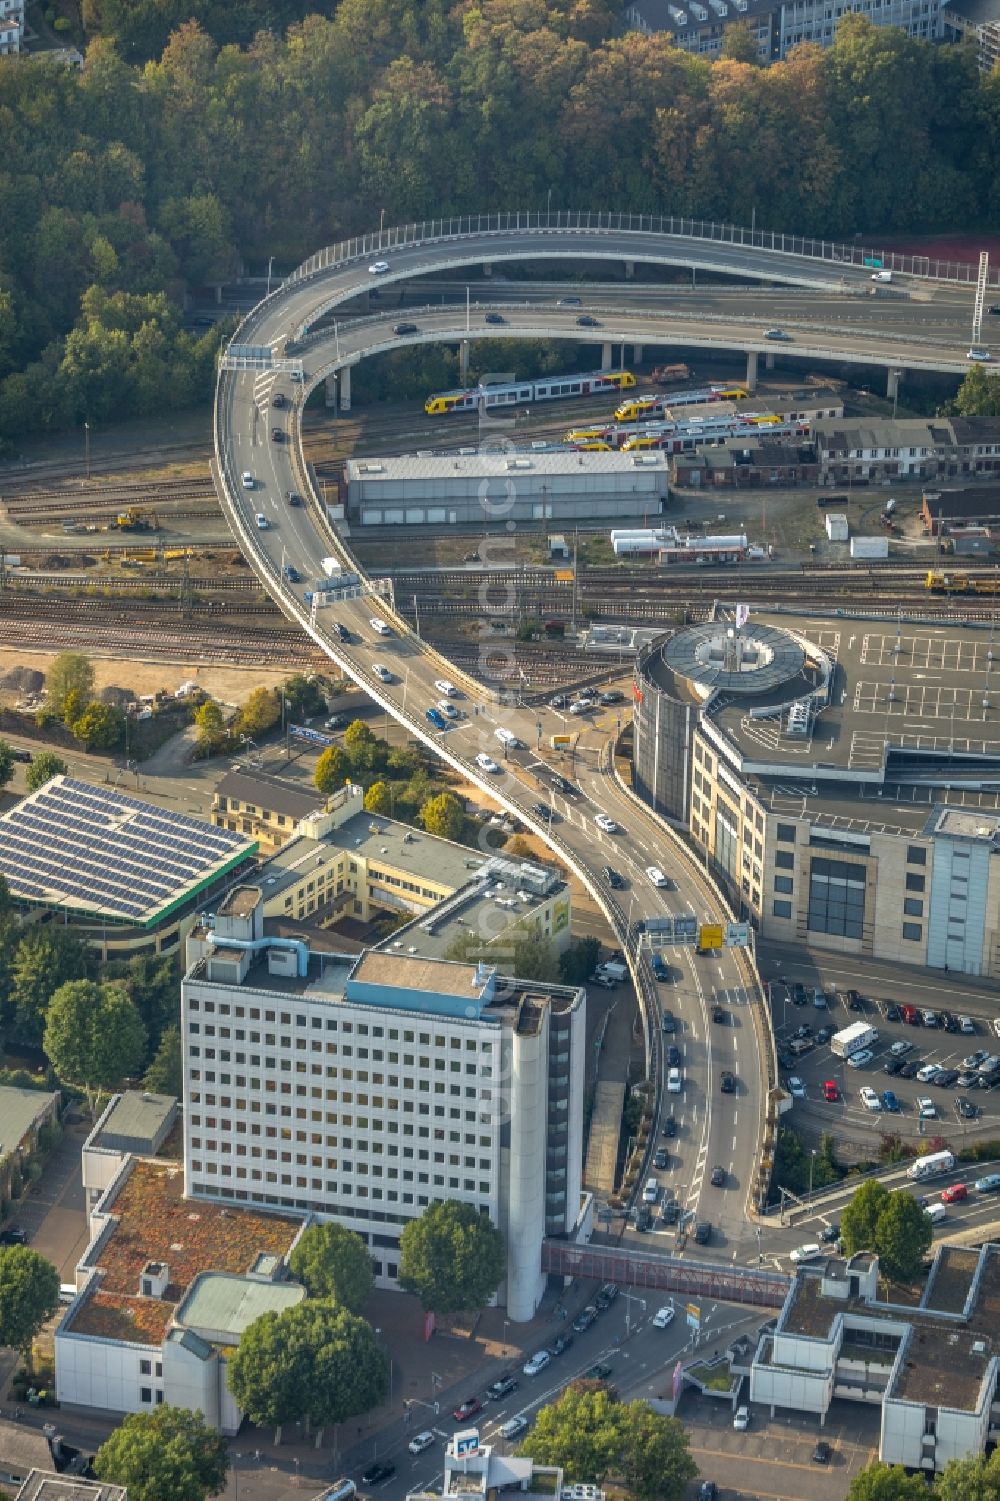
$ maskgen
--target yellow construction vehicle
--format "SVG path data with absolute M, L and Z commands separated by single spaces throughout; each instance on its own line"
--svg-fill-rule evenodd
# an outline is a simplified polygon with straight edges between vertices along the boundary
M 154 512 L 148 512 L 138 507 L 131 506 L 126 510 L 117 514 L 113 526 L 122 530 L 130 530 L 155 531 L 159 529 L 158 518 Z

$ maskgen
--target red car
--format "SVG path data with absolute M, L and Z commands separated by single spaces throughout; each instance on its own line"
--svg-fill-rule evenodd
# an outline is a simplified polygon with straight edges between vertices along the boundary
M 469 1396 L 453 1412 L 453 1416 L 456 1421 L 462 1422 L 476 1414 L 482 1410 L 482 1404 L 479 1398 L 475 1396 Z
M 904 1004 L 901 1008 L 902 1019 L 906 1024 L 913 1025 L 920 1025 L 920 1016 L 916 1008 L 910 1004 Z
M 840 1099 L 840 1094 L 838 1086 L 835 1081 L 828 1080 L 823 1083 L 822 1087 L 824 1098 L 829 1102 L 836 1102 Z
M 967 1199 L 968 1195 L 968 1187 L 963 1183 L 956 1183 L 946 1188 L 941 1194 L 941 1202 L 947 1204 L 958 1202 Z

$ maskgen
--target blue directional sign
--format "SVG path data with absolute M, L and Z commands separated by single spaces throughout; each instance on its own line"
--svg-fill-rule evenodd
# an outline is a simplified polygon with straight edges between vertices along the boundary
M 335 743 L 334 737 L 326 732 L 314 730 L 305 726 L 293 724 L 288 727 L 288 733 L 290 737 L 312 744 L 326 747 Z

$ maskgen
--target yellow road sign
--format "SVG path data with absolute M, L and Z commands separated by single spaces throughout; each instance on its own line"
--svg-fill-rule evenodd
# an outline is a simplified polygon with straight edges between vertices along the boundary
M 706 949 L 722 948 L 724 935 L 723 926 L 716 924 L 702 925 L 699 931 L 699 947 Z

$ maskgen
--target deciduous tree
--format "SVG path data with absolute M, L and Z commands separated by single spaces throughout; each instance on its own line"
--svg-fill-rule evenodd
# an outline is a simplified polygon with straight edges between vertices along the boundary
M 303 1232 L 293 1250 L 290 1259 L 290 1270 L 306 1287 L 311 1297 L 330 1300 L 355 1313 L 360 1313 L 371 1292 L 373 1284 L 373 1260 L 359 1235 L 332 1221 L 311 1226 Z
M 55 657 L 46 675 L 47 705 L 50 710 L 61 716 L 67 697 L 72 693 L 78 694 L 83 702 L 87 702 L 93 696 L 94 682 L 94 671 L 90 662 L 82 653 L 64 652 Z
M 925 1211 L 909 1193 L 897 1192 L 888 1194 L 888 1200 L 879 1212 L 875 1227 L 875 1249 L 879 1257 L 880 1271 L 891 1280 L 903 1283 L 911 1283 L 919 1272 L 932 1240 L 932 1224 Z
M 172 1025 L 163 1031 L 156 1053 L 143 1078 L 144 1088 L 152 1092 L 181 1098 L 183 1091 L 183 1070 L 182 1045 L 179 1027 Z
M 5 786 L 13 777 L 15 763 L 11 746 L 5 741 L 0 740 L 0 786 Z
M 383 780 L 378 780 L 371 784 L 364 796 L 364 807 L 366 811 L 376 814 L 390 815 L 392 807 L 392 793 L 389 783 Z
M 230 1462 L 226 1440 L 207 1425 L 200 1413 L 164 1404 L 151 1411 L 128 1415 L 99 1448 L 93 1466 L 98 1478 L 125 1487 L 131 1501 L 202 1501 L 225 1490 Z
M 417 1294 L 424 1308 L 442 1314 L 458 1310 L 478 1309 L 486 1305 L 505 1274 L 506 1255 L 503 1237 L 488 1217 L 479 1213 L 475 1206 L 448 1200 L 431 1203 L 419 1218 L 406 1223 L 400 1238 L 399 1281 L 404 1288 Z
M 64 759 L 52 750 L 45 750 L 36 754 L 32 762 L 27 768 L 25 778 L 27 790 L 31 792 L 41 787 L 55 776 L 67 774 L 68 768 Z
M 72 930 L 45 925 L 26 928 L 17 945 L 12 968 L 10 999 L 13 1010 L 13 1027 L 18 1039 L 34 1047 L 41 1043 L 50 999 L 56 990 L 68 981 L 85 979 L 90 968 L 90 956 L 86 947 Z
M 845 1501 L 925 1501 L 930 1493 L 923 1475 L 909 1475 L 902 1466 L 890 1465 L 877 1461 L 868 1465 L 853 1477 Z
M 465 813 L 459 800 L 450 792 L 443 792 L 424 803 L 420 810 L 420 820 L 426 830 L 430 833 L 452 841 L 457 841 L 463 832 L 465 825 Z
M 645 1501 L 678 1501 L 698 1472 L 685 1430 L 678 1420 L 656 1414 L 644 1400 L 623 1404 L 606 1388 L 583 1383 L 566 1388 L 558 1401 L 539 1410 L 529 1446 L 534 1459 L 541 1464 L 562 1466 L 567 1480 L 599 1484 L 611 1477 L 624 1480 L 630 1493 Z
M 351 776 L 351 760 L 341 747 L 332 745 L 321 753 L 317 761 L 314 773 L 314 781 L 317 788 L 324 796 L 328 796 L 349 781 Z
M 28 1360 L 33 1339 L 58 1306 L 59 1292 L 59 1276 L 51 1262 L 26 1246 L 0 1246 L 0 1343 L 18 1350 Z
M 876 1230 L 878 1219 L 889 1198 L 889 1192 L 880 1181 L 872 1179 L 862 1184 L 856 1191 L 841 1215 L 841 1237 L 844 1253 L 849 1256 L 860 1250 L 874 1250 L 876 1245 Z
M 44 1050 L 60 1077 L 84 1087 L 92 1110 L 98 1090 L 113 1087 L 139 1067 L 145 1054 L 146 1036 L 138 1011 L 123 989 L 86 980 L 65 982 L 52 996 L 49 1003 L 43 1042 Z

